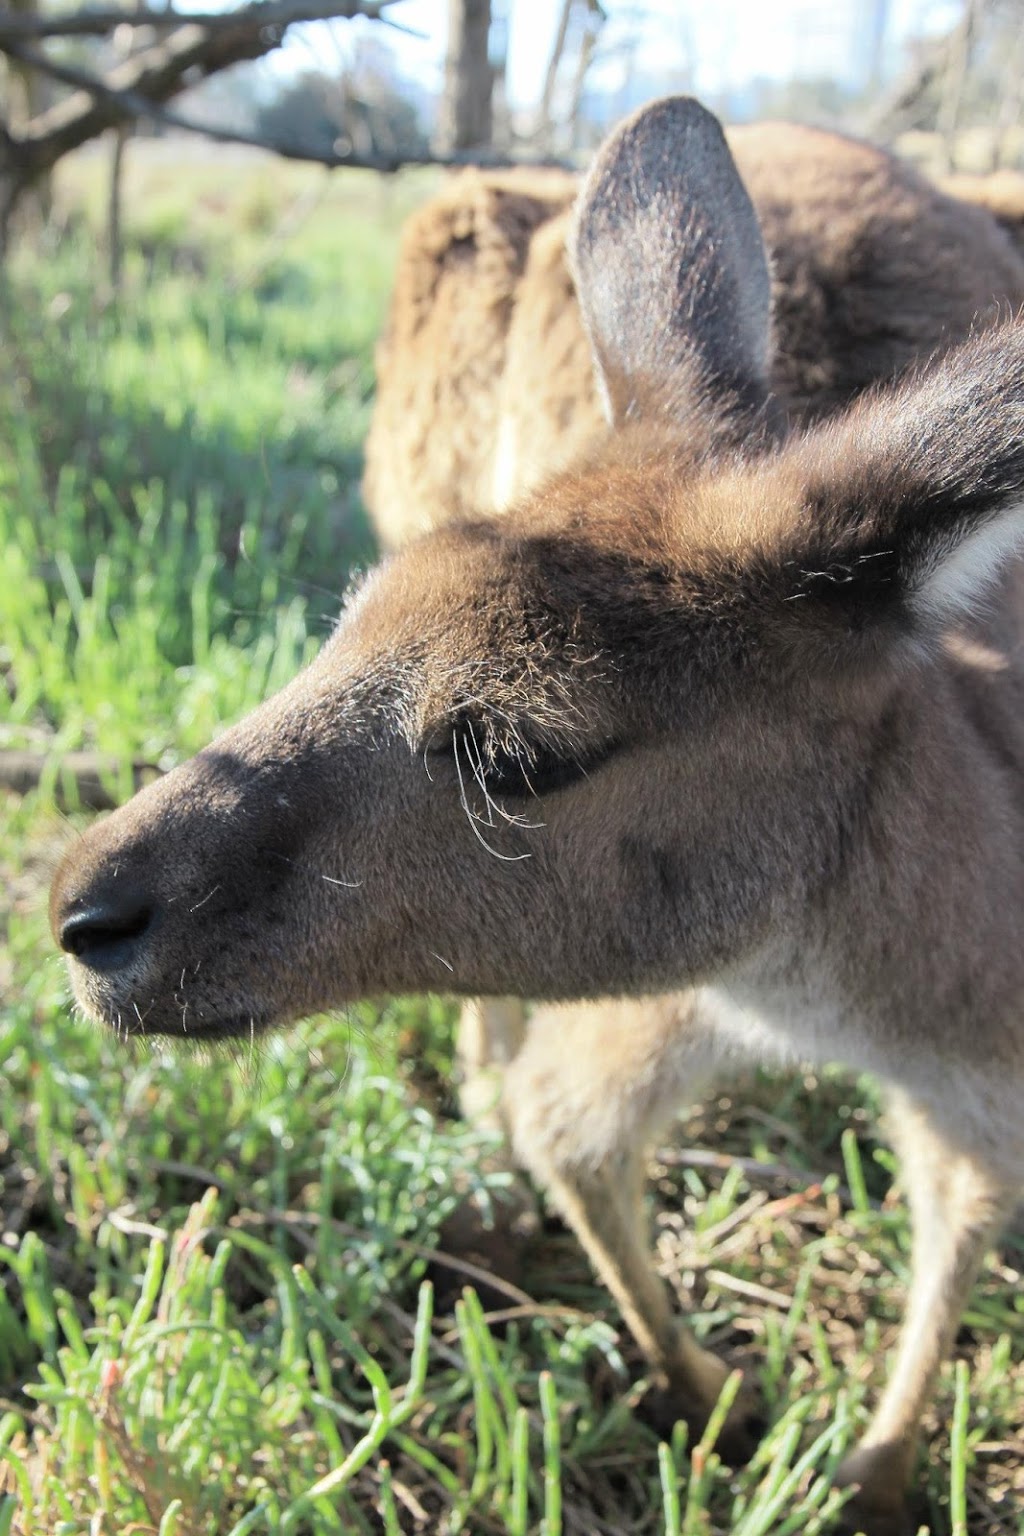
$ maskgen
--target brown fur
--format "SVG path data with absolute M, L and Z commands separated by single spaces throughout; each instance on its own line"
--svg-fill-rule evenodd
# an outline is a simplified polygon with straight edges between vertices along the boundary
M 409 219 L 402 237 L 393 307 L 376 355 L 378 381 L 391 380 L 391 389 L 380 392 L 367 447 L 365 494 L 371 507 L 391 509 L 385 518 L 375 513 L 379 533 L 392 548 L 433 525 L 432 508 L 443 501 L 449 517 L 474 512 L 490 501 L 490 463 L 481 446 L 495 439 L 498 419 L 493 381 L 503 373 L 507 334 L 533 235 L 570 203 L 574 179 L 558 171 L 467 173 L 455 177 L 438 197 Z M 411 356 L 432 361 L 430 366 L 409 367 Z M 450 359 L 450 367 L 436 367 L 439 358 Z
M 572 459 L 604 423 L 564 249 L 576 179 L 559 172 L 468 170 L 410 219 L 403 234 L 391 317 L 377 356 L 378 395 L 367 446 L 366 497 L 380 538 L 388 550 L 449 519 L 500 509 Z M 775 337 L 773 388 L 797 423 L 828 415 L 874 381 L 893 377 L 911 361 L 965 335 L 975 320 L 1024 303 L 1024 266 L 1003 227 L 1024 229 L 1024 192 L 1017 196 L 1019 179 L 955 178 L 966 202 L 945 195 L 904 164 L 873 146 L 805 126 L 773 124 L 732 129 L 727 137 L 761 223 L 772 264 Z
M 84 1007 L 122 1029 L 205 1036 L 244 1034 L 371 992 L 432 989 L 559 999 L 619 997 L 588 1012 L 542 1008 L 508 1074 L 518 1150 L 556 1193 L 681 1410 L 700 1423 L 720 1386 L 723 1368 L 676 1327 L 646 1260 L 638 1218 L 639 1148 L 701 1076 L 736 1052 L 772 1059 L 844 1060 L 891 1083 L 916 1235 L 908 1323 L 879 1412 L 841 1477 L 861 1484 L 864 1522 L 874 1534 L 896 1530 L 921 1413 L 985 1244 L 1022 1185 L 1023 963 L 1012 927 L 1024 893 L 1021 547 L 1024 532 L 1024 324 L 1006 324 L 818 427 L 783 439 L 756 395 L 768 342 L 751 301 L 738 317 L 718 303 L 745 264 L 752 293 L 763 279 L 742 196 L 712 118 L 683 100 L 654 104 L 614 135 L 585 185 L 572 243 L 592 349 L 616 427 L 501 519 L 438 529 L 370 577 L 320 657 L 276 699 L 96 829 L 71 851 L 52 888 L 52 918 Z M 980 214 L 993 261 L 1021 277 L 1005 238 Z
M 939 184 L 948 195 L 987 210 L 1005 231 L 1018 253 L 1024 257 L 1024 173 L 1003 169 L 985 175 L 979 174 L 957 173 L 942 178 Z

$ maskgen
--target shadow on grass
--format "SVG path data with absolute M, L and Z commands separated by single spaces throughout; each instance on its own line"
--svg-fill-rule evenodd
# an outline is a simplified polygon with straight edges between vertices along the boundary
M 173 665 L 193 660 L 194 621 L 190 597 L 199 572 L 209 589 L 207 631 L 247 639 L 276 600 L 315 595 L 314 608 L 336 607 L 353 567 L 373 559 L 373 544 L 359 492 L 363 438 L 369 414 L 366 353 L 339 357 L 329 377 L 298 373 L 290 350 L 245 358 L 244 335 L 234 333 L 229 293 L 223 325 L 193 369 L 209 382 L 190 401 L 174 379 L 177 347 L 200 348 L 195 324 L 178 324 L 178 314 L 154 326 L 159 293 L 146 294 L 137 312 L 98 306 L 84 282 L 69 291 L 48 294 L 43 282 L 7 279 L 0 294 L 0 460 L 0 532 L 20 545 L 56 602 L 72 581 L 89 593 L 99 557 L 106 557 L 110 604 L 128 603 L 141 570 L 150 576 L 150 601 L 161 614 L 161 645 Z M 201 289 L 203 308 L 216 305 L 216 295 Z M 258 383 L 255 405 L 246 395 Z

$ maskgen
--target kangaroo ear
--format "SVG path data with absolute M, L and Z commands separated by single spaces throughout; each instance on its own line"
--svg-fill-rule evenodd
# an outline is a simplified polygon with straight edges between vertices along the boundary
M 580 192 L 570 246 L 578 292 L 610 421 L 657 416 L 688 419 L 695 411 L 719 417 L 740 437 L 767 402 L 770 359 L 770 275 L 758 219 L 716 119 L 691 97 L 672 97 L 650 104 L 625 121 L 601 148 Z
M 859 400 L 843 417 L 793 443 L 776 462 L 786 475 L 792 465 L 802 486 L 803 512 L 784 561 L 790 601 L 801 597 L 800 611 L 826 608 L 860 631 L 875 617 L 900 618 L 932 632 L 982 604 L 1008 561 L 1024 551 L 1024 318 L 975 337 L 898 385 Z

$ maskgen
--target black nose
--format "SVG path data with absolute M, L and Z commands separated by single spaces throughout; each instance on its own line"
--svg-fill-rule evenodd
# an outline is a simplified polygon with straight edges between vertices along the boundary
M 138 947 L 138 942 L 150 927 L 153 915 L 152 905 L 146 899 L 122 890 L 115 899 L 108 897 L 72 912 L 60 923 L 59 941 L 63 950 L 95 969 L 105 970 L 122 968 L 131 960 Z

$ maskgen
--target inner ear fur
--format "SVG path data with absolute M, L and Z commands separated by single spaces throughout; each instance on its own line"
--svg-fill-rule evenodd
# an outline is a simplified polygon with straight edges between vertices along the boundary
M 767 407 L 769 389 L 771 310 L 769 267 L 758 219 L 717 120 L 691 97 L 673 97 L 649 104 L 624 122 L 601 149 L 580 192 L 570 239 L 570 251 L 581 306 L 610 420 L 618 425 L 631 418 L 689 418 L 709 412 L 728 434 L 740 440 Z
M 950 622 L 980 604 L 1008 561 L 1024 547 L 1024 322 L 1019 318 L 973 338 L 894 386 L 865 396 L 838 419 L 790 443 L 771 467 L 800 488 L 800 512 L 781 540 L 783 554 L 778 567 L 786 598 L 796 607 L 830 611 L 854 625 L 897 613 L 917 626 Z

